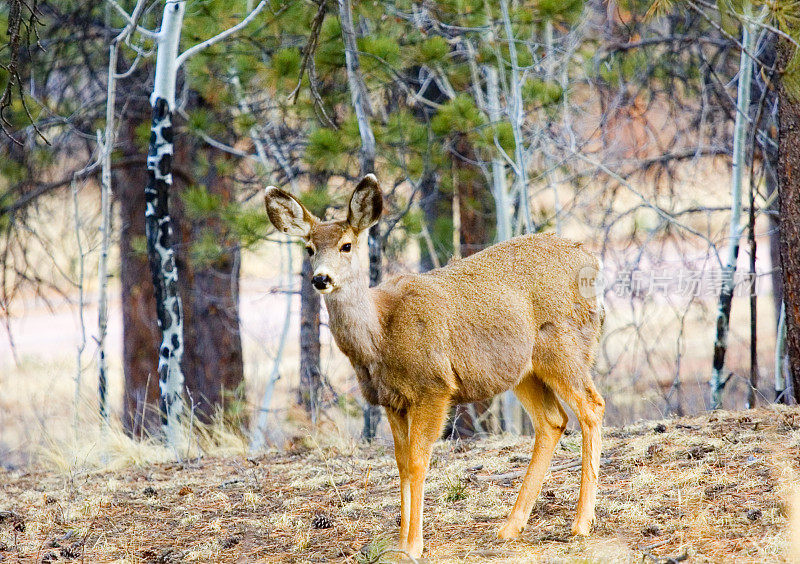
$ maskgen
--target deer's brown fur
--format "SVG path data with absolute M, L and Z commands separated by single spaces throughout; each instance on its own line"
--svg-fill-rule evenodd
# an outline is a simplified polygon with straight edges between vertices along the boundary
M 599 270 L 599 261 L 578 243 L 552 235 L 525 235 L 495 245 L 476 254 L 427 273 L 398 275 L 370 290 L 356 250 L 360 235 L 379 219 L 382 205 L 377 180 L 370 174 L 363 179 L 352 196 L 347 220 L 322 222 L 290 195 L 270 186 L 266 196 L 269 216 L 279 230 L 304 238 L 313 255 L 314 279 L 325 296 L 332 335 L 355 369 L 363 395 L 371 403 L 385 406 L 395 442 L 395 453 L 401 481 L 401 521 L 400 548 L 416 558 L 422 551 L 422 490 L 434 441 L 439 437 L 450 404 L 482 400 L 512 388 L 532 418 L 536 431 L 532 459 L 512 513 L 498 534 L 505 539 L 518 536 L 525 527 L 554 450 L 568 420 L 556 394 L 573 409 L 582 427 L 583 449 L 581 489 L 573 532 L 588 535 L 594 512 L 604 402 L 592 383 L 590 372 L 595 358 L 603 317 L 601 298 L 579 287 L 581 272 Z

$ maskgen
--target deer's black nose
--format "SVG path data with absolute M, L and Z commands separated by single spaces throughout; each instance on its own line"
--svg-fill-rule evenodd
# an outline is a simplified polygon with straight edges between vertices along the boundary
M 329 275 L 325 274 L 313 276 L 312 281 L 312 285 L 318 290 L 324 290 L 328 288 L 332 284 L 332 280 Z

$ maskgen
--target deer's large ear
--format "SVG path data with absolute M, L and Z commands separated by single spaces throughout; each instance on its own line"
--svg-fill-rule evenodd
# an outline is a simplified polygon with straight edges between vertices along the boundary
M 273 186 L 269 186 L 265 192 L 266 209 L 270 220 L 277 230 L 291 236 L 306 237 L 318 219 L 312 214 L 294 197 L 290 194 Z
M 380 218 L 383 208 L 383 203 L 382 194 L 376 176 L 370 173 L 365 176 L 359 183 L 351 197 L 348 209 L 348 216 L 347 220 L 355 232 L 358 233 L 374 225 Z

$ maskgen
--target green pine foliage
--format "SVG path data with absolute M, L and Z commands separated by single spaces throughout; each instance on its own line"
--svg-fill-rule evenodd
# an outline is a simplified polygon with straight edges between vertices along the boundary
M 417 46 L 414 59 L 420 64 L 431 64 L 444 63 L 451 50 L 447 40 L 439 36 L 434 36 L 421 41 Z
M 431 126 L 434 133 L 440 136 L 445 136 L 454 133 L 470 133 L 486 123 L 486 117 L 476 106 L 473 98 L 466 94 L 461 94 L 441 107 L 436 115 L 431 121 Z
M 305 160 L 314 171 L 343 171 L 347 163 L 347 153 L 358 149 L 358 144 L 347 138 L 341 131 L 330 128 L 317 128 L 309 134 L 305 155 Z
M 563 93 L 563 88 L 559 83 L 552 81 L 548 81 L 535 77 L 527 80 L 522 87 L 522 95 L 524 100 L 536 106 L 549 106 L 558 102 L 562 99 Z
M 535 4 L 536 15 L 543 20 L 549 20 L 572 24 L 576 22 L 582 13 L 584 5 L 584 0 L 537 0 Z

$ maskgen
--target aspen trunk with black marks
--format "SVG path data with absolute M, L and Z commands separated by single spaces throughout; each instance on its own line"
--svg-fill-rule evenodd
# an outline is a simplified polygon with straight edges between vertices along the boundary
M 789 373 L 795 402 L 800 403 L 800 251 L 800 167 L 800 54 L 795 46 L 785 39 L 780 39 L 778 48 L 779 71 L 783 71 L 779 88 L 779 115 L 778 172 L 780 199 L 780 241 L 785 314 L 786 347 L 788 355 Z M 784 30 L 792 34 L 796 40 L 800 36 L 798 30 Z
M 515 46 L 506 3 L 500 7 L 503 13 L 505 28 L 512 56 L 511 95 L 508 105 L 508 114 L 515 140 L 515 174 L 520 201 L 520 214 L 524 218 L 528 231 L 532 226 L 527 199 L 527 178 L 524 160 L 524 150 L 516 151 L 523 148 L 521 136 L 522 102 Z M 492 193 L 495 204 L 496 230 L 497 241 L 509 240 L 513 235 L 512 219 L 513 215 L 512 197 L 508 190 L 504 160 L 496 153 L 492 161 Z M 519 434 L 526 416 L 521 405 L 513 391 L 509 390 L 500 395 L 497 410 L 502 429 L 513 434 Z M 499 69 L 491 65 L 484 65 L 484 71 L 486 86 L 486 100 L 487 112 L 492 124 L 500 124 L 503 118 L 500 105 Z M 495 42 L 493 18 L 487 14 L 487 30 L 483 35 L 487 45 Z M 499 145 L 499 140 L 495 139 L 495 144 Z M 518 169 L 521 163 L 522 170 Z
M 756 407 L 758 387 L 757 338 L 757 304 L 756 283 L 756 256 L 757 248 L 755 228 L 756 211 L 755 197 L 756 187 L 751 174 L 751 179 L 749 191 L 748 233 L 749 255 L 749 273 L 752 281 L 749 287 L 750 325 L 750 387 L 748 393 L 747 407 L 751 409 Z
M 350 0 L 338 0 L 340 23 L 345 50 L 345 60 L 351 101 L 357 118 L 361 140 L 361 147 L 359 156 L 361 176 L 375 172 L 376 147 L 374 134 L 369 119 L 371 113 L 365 85 L 360 72 L 360 65 Z M 370 287 L 378 285 L 382 278 L 382 258 L 380 221 L 370 228 L 368 237 L 369 257 L 369 279 Z M 364 408 L 364 427 L 363 434 L 365 439 L 372 440 L 375 436 L 381 413 L 379 407 L 367 404 Z
M 153 112 L 150 141 L 147 160 L 148 184 L 145 190 L 146 205 L 145 222 L 148 256 L 154 286 L 158 322 L 162 337 L 159 352 L 158 372 L 160 393 L 160 408 L 162 427 L 168 443 L 177 448 L 181 445 L 180 422 L 183 410 L 183 387 L 184 381 L 181 363 L 184 348 L 182 303 L 178 291 L 178 274 L 172 242 L 172 222 L 169 212 L 169 199 L 172 186 L 172 159 L 174 151 L 173 139 L 172 112 L 175 101 L 176 63 L 185 3 L 167 1 L 165 5 L 159 36 L 154 88 L 151 98 Z
M 746 141 L 748 137 L 748 131 L 751 84 L 754 62 L 751 56 L 755 48 L 757 34 L 749 27 L 753 24 L 742 22 L 742 50 L 739 71 L 737 101 L 737 111 L 735 121 L 731 188 L 731 210 L 729 243 L 727 259 L 724 267 L 717 314 L 716 335 L 714 346 L 710 387 L 710 409 L 720 409 L 722 405 L 722 396 L 727 380 L 724 376 L 724 364 L 727 347 L 731 309 L 734 287 L 734 278 L 739 250 L 739 241 L 742 231 L 740 223 L 742 200 L 742 188 L 746 163 Z

